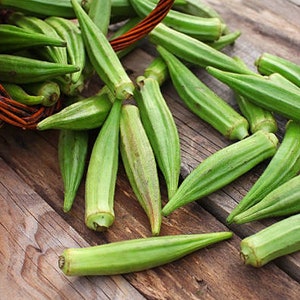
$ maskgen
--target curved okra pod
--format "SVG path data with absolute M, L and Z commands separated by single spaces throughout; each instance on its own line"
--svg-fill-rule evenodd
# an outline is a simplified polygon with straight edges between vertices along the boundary
M 255 104 L 264 108 L 270 111 L 275 112 L 289 119 L 292 119 L 300 121 L 300 88 L 290 82 L 280 75 L 275 73 L 267 77 L 262 76 L 257 74 L 253 75 L 247 74 L 239 74 L 220 70 L 213 67 L 207 67 L 207 72 L 229 86 L 238 93 L 248 99 Z
M 241 224 L 258 220 L 265 218 L 284 216 L 300 213 L 300 175 L 297 175 L 277 187 L 268 194 L 261 200 L 254 205 L 250 207 L 242 212 L 238 214 L 233 218 L 233 222 L 237 224 Z
M 68 64 L 63 64 L 51 62 L 44 61 L 37 59 L 28 58 L 15 55 L 0 54 L 0 81 L 4 82 L 20 84 L 30 83 L 43 81 L 52 79 L 58 76 L 76 72 L 80 69 L 76 66 Z
M 41 104 L 44 99 L 44 96 L 42 95 L 37 96 L 35 95 L 31 95 L 26 92 L 21 85 L 19 85 L 11 83 L 3 83 L 2 85 L 10 96 L 13 99 L 21 103 L 28 105 L 36 105 Z
M 114 197 L 118 166 L 119 144 L 119 139 L 120 117 L 122 104 L 122 100 L 116 100 L 113 105 L 111 110 L 101 129 L 100 130 L 93 147 L 89 162 L 85 186 L 85 222 L 88 228 L 98 231 L 103 231 L 110 227 L 113 223 L 115 218 L 114 211 Z
M 76 83 L 79 79 L 85 66 L 86 61 L 84 45 L 80 30 L 76 24 L 71 20 L 59 17 L 52 16 L 45 19 L 46 23 L 52 26 L 57 33 L 67 44 L 66 46 L 68 63 L 76 65 L 80 68 L 80 71 L 72 74 L 71 77 L 72 83 Z
M 78 19 L 84 42 L 89 58 L 96 71 L 99 76 L 115 95 L 116 98 L 123 100 L 128 98 L 133 94 L 135 86 L 128 76 L 117 55 L 111 46 L 107 38 L 87 14 L 76 0 L 71 0 L 75 12 Z
M 181 163 L 180 150 L 180 143 L 177 128 L 171 112 L 160 90 L 159 84 L 155 79 L 151 78 L 139 77 L 137 81 L 141 91 L 135 93 L 135 99 L 139 108 L 141 119 L 154 153 L 158 165 L 164 176 L 166 183 L 169 199 L 173 196 L 177 189 L 179 180 Z
M 245 74 L 255 74 L 255 73 L 232 58 L 225 54 L 196 39 L 189 36 L 185 34 L 170 28 L 164 24 L 160 23 L 149 33 L 149 38 L 150 42 L 161 46 L 173 54 L 182 59 L 192 64 L 202 67 L 213 66 L 227 71 Z
M 174 86 L 180 97 L 191 111 L 212 126 L 226 137 L 232 140 L 238 139 L 240 140 L 244 138 L 248 135 L 248 121 L 236 111 L 226 102 L 218 96 L 209 88 L 204 84 L 178 59 L 172 54 L 160 46 L 156 48 L 167 64 L 171 79 Z
M 291 216 L 275 223 L 256 233 L 243 239 L 240 244 L 240 252 L 245 264 L 254 266 L 255 267 L 261 267 L 271 261 L 279 257 L 293 253 L 300 250 L 300 214 Z
M 1 42 L 0 47 L 0 53 L 6 53 L 23 49 L 36 47 L 39 46 L 50 46 L 65 47 L 67 43 L 62 39 L 49 36 L 39 33 L 34 33 L 23 28 L 8 24 L 0 24 L 0 38 Z
M 224 25 L 219 18 L 203 17 L 192 15 L 177 11 L 171 9 L 162 22 L 166 25 L 177 30 L 195 38 L 204 41 L 212 41 L 217 40 L 221 36 L 224 29 Z M 135 10 L 140 17 L 144 17 L 148 15 L 155 8 L 155 4 L 153 1 L 145 0 L 129 0 Z
M 161 224 L 161 199 L 158 173 L 154 154 L 139 115 L 139 109 L 134 105 L 128 104 L 123 106 L 121 115 L 120 126 L 120 151 L 125 170 L 132 188 L 140 204 L 144 210 L 150 221 L 151 229 L 153 235 L 159 235 Z
M 276 188 L 296 175 L 300 170 L 300 126 L 299 122 L 289 121 L 286 126 L 285 134 L 282 141 L 273 157 L 263 173 L 258 179 L 246 195 L 232 211 L 227 219 L 227 223 L 235 222 L 234 220 L 235 216 L 241 213 L 263 199 L 269 193 Z
M 62 176 L 64 187 L 64 194 L 63 209 L 65 213 L 71 210 L 78 189 L 82 179 L 85 167 L 86 160 L 88 147 L 88 131 L 82 130 L 83 131 L 71 130 L 61 130 L 59 134 L 58 147 L 58 152 L 60 171 Z
M 58 129 L 62 129 L 83 130 L 97 128 L 101 126 L 106 118 L 112 106 L 112 104 L 107 93 L 101 91 L 93 96 L 92 96 L 76 102 L 64 108 L 58 112 L 44 119 L 37 124 L 37 130 Z
M 263 75 L 270 75 L 274 73 L 278 73 L 282 75 L 284 77 L 292 82 L 299 87 L 300 87 L 300 66 L 294 63 L 293 62 L 283 58 L 269 53 L 263 53 L 255 62 L 258 72 L 262 74 Z
M 45 106 L 51 106 L 53 105 L 59 100 L 60 96 L 60 88 L 58 84 L 56 82 L 52 81 L 46 81 L 42 82 L 39 82 L 23 85 L 24 88 L 27 92 L 37 96 L 44 96 L 44 100 L 40 103 Z
M 254 134 L 242 140 L 228 146 L 212 154 L 198 165 L 183 181 L 175 194 L 163 208 L 162 211 L 163 215 L 168 215 L 176 209 L 188 203 L 204 197 L 214 192 L 230 183 L 237 178 L 251 169 L 259 163 L 272 156 L 276 152 L 278 140 L 274 134 L 261 131 L 259 131 Z
M 261 107 L 254 104 L 244 97 L 238 94 L 236 94 L 236 100 L 241 111 L 248 121 L 250 127 L 250 131 L 253 133 L 260 130 L 264 130 L 268 132 L 276 133 L 277 129 L 278 129 L 277 122 L 272 112 L 269 111 Z
M 209 233 L 182 235 L 174 235 L 155 237 L 142 238 L 117 242 L 79 249 L 73 248 L 65 249 L 59 259 L 59 266 L 65 275 L 69 276 L 104 275 L 110 275 L 123 274 L 141 271 L 160 266 L 172 262 L 200 249 L 208 246 L 228 239 L 232 237 L 232 232 L 215 232 Z

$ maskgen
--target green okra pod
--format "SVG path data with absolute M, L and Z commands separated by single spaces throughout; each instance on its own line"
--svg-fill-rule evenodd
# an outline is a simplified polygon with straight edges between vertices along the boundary
M 40 46 L 50 46 L 65 47 L 66 43 L 63 39 L 48 36 L 44 34 L 38 33 L 34 33 L 23 28 L 20 28 L 16 26 L 8 24 L 0 24 L 0 38 L 1 42 L 0 49 L 0 53 L 7 53 L 18 50 Z
M 122 104 L 122 100 L 116 100 L 113 105 L 111 110 L 100 131 L 93 146 L 88 168 L 85 186 L 85 222 L 88 228 L 98 231 L 103 231 L 110 227 L 113 223 L 115 218 L 114 209 L 114 198 L 118 167 L 119 141 L 120 117 Z
M 107 93 L 101 91 L 96 94 L 92 96 L 76 102 L 64 108 L 58 112 L 44 119 L 37 124 L 37 130 L 58 129 L 62 129 L 83 130 L 92 129 L 100 127 L 103 123 L 107 116 L 112 106 L 112 104 Z
M 236 111 L 224 100 L 218 96 L 197 77 L 177 58 L 171 53 L 160 46 L 156 48 L 167 64 L 173 85 L 180 97 L 186 105 L 192 112 L 211 125 L 226 137 L 232 140 L 245 138 L 248 134 L 248 123 L 246 119 Z
M 24 88 L 27 92 L 37 96 L 44 96 L 44 100 L 40 103 L 45 106 L 52 106 L 59 100 L 60 96 L 60 89 L 59 85 L 55 82 L 50 80 L 48 81 L 39 82 L 23 85 Z
M 261 267 L 279 257 L 293 253 L 300 250 L 300 213 L 277 222 L 254 234 L 243 239 L 240 244 L 240 248 L 241 256 L 245 264 L 254 266 L 255 267 Z
M 240 141 L 234 143 L 214 153 L 201 162 L 184 180 L 179 187 L 176 193 L 163 208 L 162 211 L 163 215 L 168 215 L 176 209 L 188 203 L 204 197 L 227 185 L 240 176 L 245 173 L 264 160 L 274 155 L 277 148 L 278 138 L 272 133 L 268 133 L 263 131 L 259 131 L 254 134 Z
M 258 72 L 262 74 L 263 75 L 270 75 L 274 73 L 278 73 L 295 84 L 295 85 L 300 86 L 300 66 L 293 62 L 284 58 L 268 53 L 263 53 L 255 62 Z
M 149 219 L 152 233 L 154 235 L 159 235 L 161 224 L 161 197 L 160 190 L 157 167 L 154 155 L 152 148 L 141 121 L 138 107 L 130 104 L 125 104 L 122 109 L 120 124 L 120 151 L 125 170 L 132 188 L 139 202 Z
M 180 150 L 180 145 L 179 136 L 175 122 L 171 112 L 161 92 L 158 82 L 152 78 L 139 77 L 137 81 L 141 91 L 135 93 L 135 99 L 139 108 L 141 119 L 154 153 L 158 165 L 164 176 L 166 183 L 169 199 L 173 196 L 177 189 L 179 180 L 181 163 Z
M 133 93 L 135 88 L 133 83 L 128 76 L 117 55 L 111 46 L 107 38 L 91 19 L 76 0 L 71 0 L 75 12 L 78 19 L 84 42 L 88 55 L 88 56 L 98 75 L 111 90 L 115 94 L 116 98 L 124 100 L 130 97 Z
M 52 79 L 59 76 L 79 71 L 79 68 L 76 66 L 68 64 L 63 64 L 45 61 L 37 59 L 28 58 L 15 55 L 0 54 L 0 81 L 4 82 L 20 84 L 30 83 L 43 81 Z
M 223 23 L 221 22 L 219 18 L 201 17 L 181 12 L 171 9 L 165 17 L 162 22 L 166 25 L 177 30 L 195 38 L 204 41 L 213 41 L 218 39 L 222 34 L 224 27 Z M 137 13 L 141 17 L 145 17 L 155 8 L 155 4 L 153 1 L 145 0 L 130 0 L 130 2 Z
M 149 33 L 149 38 L 150 42 L 161 46 L 173 54 L 182 59 L 192 64 L 202 67 L 213 66 L 227 71 L 245 74 L 251 74 L 255 73 L 246 67 L 242 65 L 234 59 L 227 55 L 211 47 L 203 42 L 189 36 L 185 34 L 170 28 L 164 24 L 160 23 Z
M 223 35 L 217 40 L 212 42 L 207 42 L 208 45 L 217 50 L 221 50 L 226 47 L 226 46 L 231 45 L 240 37 L 241 33 L 240 31 L 233 31 L 235 32 L 230 32 Z
M 67 53 L 67 59 L 69 64 L 77 65 L 80 69 L 80 71 L 72 74 L 71 77 L 72 82 L 75 83 L 79 80 L 85 66 L 86 60 L 85 50 L 83 41 L 80 30 L 75 22 L 71 20 L 59 17 L 52 16 L 45 19 L 46 23 L 52 26 L 59 36 L 67 43 L 66 47 Z
M 39 33 L 56 38 L 61 38 L 54 29 L 42 19 L 34 16 L 28 16 L 19 12 L 15 12 L 9 16 L 8 22 L 15 25 L 28 30 L 34 33 Z M 49 61 L 64 64 L 68 64 L 67 56 L 67 52 L 66 47 L 59 47 L 45 46 L 40 48 L 36 50 L 40 56 Z
M 276 132 L 278 128 L 276 119 L 273 114 L 273 113 L 265 109 L 260 106 L 258 106 L 239 94 L 236 94 L 236 100 L 241 111 L 248 121 L 250 129 L 251 132 L 254 133 L 260 130 L 264 130 L 268 132 L 276 133 Z
M 231 212 L 227 219 L 228 223 L 234 222 L 235 216 L 241 213 L 257 203 L 265 197 L 273 190 L 295 176 L 300 170 L 300 126 L 299 122 L 289 121 L 286 126 L 285 134 L 281 143 L 265 170 L 245 196 Z
M 37 96 L 35 95 L 31 95 L 26 92 L 21 85 L 10 83 L 3 83 L 2 85 L 10 96 L 13 99 L 21 103 L 28 105 L 36 105 L 41 104 L 44 99 L 44 96 L 42 95 Z
M 300 88 L 288 81 L 283 77 L 278 74 L 273 74 L 267 77 L 261 76 L 262 75 L 239 74 L 220 70 L 213 67 L 207 67 L 207 71 L 212 75 L 255 104 L 285 117 L 289 119 L 300 120 Z
M 242 212 L 238 214 L 233 218 L 233 222 L 237 224 L 241 224 L 258 220 L 272 217 L 285 216 L 300 213 L 300 175 L 298 175 L 280 185 L 269 193 L 262 199 L 254 205 L 250 207 Z
M 65 275 L 69 276 L 104 275 L 110 275 L 123 274 L 141 271 L 167 264 L 179 259 L 193 252 L 211 245 L 228 239 L 232 237 L 232 232 L 212 232 L 214 233 L 191 234 L 142 238 L 117 242 L 79 249 L 73 248 L 65 249 L 59 259 L 59 266 Z
M 88 146 L 88 131 L 82 130 L 81 131 L 75 130 L 65 130 L 60 131 L 59 135 L 58 146 L 58 154 L 60 171 L 62 176 L 64 188 L 64 194 L 63 209 L 65 213 L 71 210 L 71 209 L 84 173 L 86 161 Z

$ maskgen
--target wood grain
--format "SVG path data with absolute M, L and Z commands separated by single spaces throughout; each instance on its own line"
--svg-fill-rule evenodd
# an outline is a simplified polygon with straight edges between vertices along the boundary
M 38 132 L 21 130 L 10 126 L 5 126 L 0 129 L 0 242 L 0 297 L 19 299 L 215 299 L 298 299 L 300 292 L 300 252 L 276 260 L 260 269 L 244 266 L 239 256 L 239 243 L 242 238 L 263 228 L 276 220 L 266 220 L 238 226 L 227 226 L 225 219 L 233 208 L 243 197 L 263 171 L 268 162 L 264 162 L 226 187 L 200 200 L 179 209 L 163 220 L 161 235 L 231 230 L 235 233 L 232 239 L 201 250 L 178 261 L 155 269 L 121 276 L 69 278 L 64 276 L 57 267 L 57 259 L 64 247 L 93 245 L 134 238 L 150 236 L 149 222 L 134 196 L 121 164 L 119 169 L 115 201 L 116 220 L 111 229 L 104 233 L 98 233 L 88 230 L 84 223 L 84 179 L 79 189 L 73 209 L 67 214 L 62 212 L 63 187 L 57 159 L 57 131 Z M 300 42 L 300 8 L 296 1 L 276 0 L 259 1 L 225 0 L 207 0 L 222 16 L 231 30 L 241 30 L 242 34 L 236 43 L 223 51 L 232 56 L 239 56 L 254 70 L 254 60 L 265 51 L 282 56 L 300 64 L 299 46 Z M 171 85 L 168 81 L 162 88 L 167 102 L 174 116 L 180 135 L 182 159 L 181 174 L 183 179 L 206 157 L 231 143 L 208 125 L 187 110 Z M 133 78 L 140 76 L 155 54 L 155 48 L 146 42 L 121 61 Z M 218 94 L 237 109 L 234 96 L 231 90 L 211 77 L 203 70 L 194 68 L 195 73 Z M 98 89 L 101 83 L 96 77 L 91 84 L 87 93 L 91 94 Z M 282 138 L 286 120 L 278 117 L 279 126 L 278 137 Z M 161 177 L 163 201 L 167 201 L 165 188 Z M 91 132 L 90 138 L 91 146 L 97 130 Z

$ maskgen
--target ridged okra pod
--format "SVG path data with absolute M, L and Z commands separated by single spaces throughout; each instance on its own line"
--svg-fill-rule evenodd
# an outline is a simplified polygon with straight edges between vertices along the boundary
M 19 85 L 11 83 L 3 83 L 2 85 L 10 96 L 13 99 L 21 103 L 28 105 L 36 105 L 41 104 L 44 99 L 44 96 L 42 95 L 37 96 L 35 95 L 31 95 L 26 92 L 21 85 Z
M 152 148 L 141 121 L 138 107 L 130 104 L 125 104 L 122 109 L 120 124 L 120 150 L 122 159 L 129 181 L 138 201 L 148 217 L 153 235 L 159 235 L 161 224 L 161 198 L 157 166 Z
M 280 74 L 284 77 L 292 82 L 296 85 L 300 87 L 300 65 L 297 64 L 291 61 L 281 57 L 267 53 L 263 53 L 255 62 L 258 72 L 262 74 L 263 75 L 270 75 L 274 73 L 276 73 Z
M 181 163 L 180 150 L 180 143 L 177 128 L 173 116 L 161 92 L 159 84 L 155 79 L 151 78 L 139 77 L 137 81 L 141 91 L 135 93 L 135 99 L 139 108 L 141 119 L 154 153 L 158 165 L 164 176 L 166 183 L 169 199 L 173 196 L 177 189 L 179 180 Z
M 8 0 L 1 0 L 0 7 L 7 8 L 12 8 L 18 11 L 25 11 L 26 13 L 43 16 L 58 16 L 68 18 L 74 18 L 75 14 L 72 8 L 71 4 L 69 0 L 28 0 L 24 1 Z
M 259 202 L 271 192 L 278 187 L 298 174 L 300 170 L 300 126 L 299 122 L 289 121 L 286 126 L 285 134 L 282 141 L 273 157 L 264 171 L 245 196 L 231 212 L 227 219 L 227 223 L 235 222 L 234 217 Z
M 195 38 L 204 41 L 213 41 L 218 39 L 222 34 L 224 28 L 224 24 L 220 20 L 219 18 L 201 17 L 177 11 L 171 9 L 165 17 L 162 22 L 166 25 L 177 30 Z M 130 0 L 130 2 L 137 13 L 141 17 L 145 17 L 155 8 L 155 4 L 153 1 L 145 0 Z
M 59 266 L 65 275 L 72 276 L 105 275 L 115 275 L 141 271 L 167 264 L 179 259 L 193 252 L 211 245 L 228 239 L 232 237 L 232 232 L 215 232 L 209 233 L 183 235 L 174 235 L 155 237 L 149 237 L 123 241 L 83 248 L 73 248 L 65 249 L 59 259 Z
M 163 47 L 170 52 L 180 58 L 192 64 L 202 67 L 213 66 L 227 71 L 245 74 L 253 74 L 254 72 L 239 63 L 234 59 L 218 50 L 211 47 L 205 43 L 196 39 L 185 34 L 170 28 L 164 24 L 160 23 L 149 33 L 149 38 L 150 42 Z
M 243 116 L 245 116 L 248 121 L 250 129 L 251 132 L 254 133 L 260 130 L 264 130 L 268 132 L 276 133 L 276 132 L 278 128 L 276 119 L 273 113 L 253 103 L 244 97 L 238 94 L 236 94 L 236 100 L 238 104 L 240 111 L 241 111 Z
M 61 129 L 84 130 L 97 128 L 102 125 L 110 111 L 112 104 L 107 93 L 101 91 L 96 94 L 90 97 L 81 100 L 67 106 L 58 112 L 44 119 L 37 124 L 37 130 L 57 129 Z
M 300 175 L 298 175 L 280 185 L 269 193 L 261 200 L 254 205 L 249 208 L 238 214 L 233 218 L 233 222 L 237 224 L 242 224 L 244 223 L 271 217 L 285 216 L 300 213 Z
M 278 74 L 273 74 L 267 77 L 261 76 L 262 75 L 239 74 L 220 70 L 213 67 L 207 67 L 207 71 L 212 75 L 252 102 L 257 105 L 290 119 L 292 119 L 300 121 L 300 88 L 287 80 Z
M 103 231 L 110 227 L 113 223 L 115 218 L 114 209 L 114 197 L 118 166 L 119 144 L 120 114 L 121 114 L 122 100 L 116 100 L 113 105 L 111 110 L 108 116 L 99 132 L 94 144 L 89 162 L 85 186 L 85 222 L 88 228 L 98 231 Z
M 30 83 L 48 80 L 58 76 L 76 72 L 80 69 L 77 66 L 44 61 L 42 60 L 23 57 L 15 55 L 0 54 L 0 81 L 4 82 L 20 84 Z
M 168 215 L 176 209 L 191 202 L 204 197 L 222 188 L 253 168 L 255 166 L 264 160 L 274 155 L 276 151 L 278 140 L 274 134 L 261 131 L 259 131 L 254 134 L 240 141 L 234 143 L 214 153 L 201 162 L 184 180 L 179 187 L 176 193 L 163 208 L 162 211 L 163 215 Z
M 0 24 L 0 38 L 1 42 L 0 49 L 0 53 L 10 53 L 13 51 L 40 46 L 52 46 L 65 47 L 66 43 L 63 39 L 48 36 L 44 34 L 38 33 L 34 33 L 23 28 L 20 28 L 16 26 L 8 24 Z
M 75 130 L 61 130 L 59 134 L 58 147 L 58 154 L 60 170 L 62 176 L 64 189 L 64 194 L 63 209 L 65 213 L 71 210 L 71 209 L 84 173 L 86 161 L 88 146 L 88 131 L 83 130 L 79 131 Z
M 240 140 L 248 136 L 248 123 L 246 119 L 236 111 L 224 100 L 218 96 L 197 77 L 177 58 L 171 53 L 160 46 L 156 48 L 167 64 L 172 83 L 180 97 L 189 109 L 195 114 L 208 123 L 226 137 L 232 140 L 240 139 Z
M 43 19 L 33 16 L 28 16 L 18 12 L 16 12 L 9 16 L 8 22 L 15 25 L 33 32 L 34 33 L 39 33 L 56 38 L 61 38 L 54 29 L 53 27 L 46 23 Z M 40 48 L 36 50 L 40 56 L 49 61 L 59 63 L 66 64 L 68 63 L 67 56 L 67 52 L 66 47 L 59 47 L 45 46 Z
M 240 252 L 245 264 L 254 266 L 255 267 L 261 267 L 279 257 L 293 253 L 300 250 L 300 214 L 291 216 L 275 223 L 256 233 L 243 239 L 240 244 Z
M 54 17 L 49 17 L 45 19 L 45 22 L 54 28 L 58 35 L 66 42 L 67 58 L 69 64 L 76 65 L 80 68 L 80 71 L 72 74 L 71 77 L 72 82 L 75 83 L 79 80 L 86 63 L 85 50 L 83 41 L 80 30 L 75 22 L 71 20 L 59 17 L 52 16 Z
M 29 93 L 39 96 L 44 96 L 44 100 L 40 103 L 45 106 L 53 106 L 59 99 L 61 94 L 59 85 L 56 82 L 48 80 L 48 81 L 39 82 L 23 85 L 24 89 Z
M 99 76 L 115 95 L 119 99 L 123 100 L 129 98 L 134 93 L 134 85 L 128 76 L 117 55 L 111 46 L 107 38 L 87 14 L 76 0 L 71 0 L 75 12 L 78 19 L 84 42 L 89 58 L 96 71 Z

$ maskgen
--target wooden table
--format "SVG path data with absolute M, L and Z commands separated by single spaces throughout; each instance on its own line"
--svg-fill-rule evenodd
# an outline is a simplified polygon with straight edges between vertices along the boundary
M 150 236 L 149 224 L 132 191 L 121 165 L 119 170 L 115 200 L 116 220 L 111 229 L 104 233 L 91 232 L 84 225 L 84 182 L 80 188 L 73 209 L 67 214 L 62 212 L 63 187 L 57 159 L 57 131 L 36 132 L 23 130 L 9 126 L 0 128 L 0 268 L 0 299 L 7 299 L 277 299 L 300 299 L 300 252 L 276 260 L 260 269 L 245 266 L 239 256 L 239 244 L 242 238 L 270 224 L 274 220 L 266 220 L 245 225 L 227 227 L 225 220 L 228 214 L 256 180 L 266 166 L 266 161 L 223 189 L 198 202 L 187 205 L 163 219 L 161 235 L 231 230 L 235 233 L 232 239 L 198 251 L 176 262 L 147 271 L 120 276 L 102 277 L 65 277 L 57 266 L 57 258 L 65 247 L 79 247 L 141 237 Z M 221 14 L 231 30 L 241 29 L 242 35 L 234 46 L 226 49 L 227 54 L 240 56 L 251 68 L 255 59 L 263 52 L 270 52 L 300 64 L 300 4 L 298 0 L 253 0 L 249 1 L 235 0 L 207 0 Z M 175 118 L 181 138 L 182 154 L 182 176 L 184 177 L 206 156 L 231 143 L 187 110 L 170 83 L 163 85 L 163 92 Z M 140 75 L 154 56 L 147 43 L 122 60 L 133 78 Z M 221 84 L 208 78 L 204 71 L 199 69 L 198 75 L 227 101 L 235 105 L 232 92 Z M 279 119 L 278 137 L 282 137 L 285 120 Z M 166 201 L 166 191 L 162 185 L 163 200 Z

